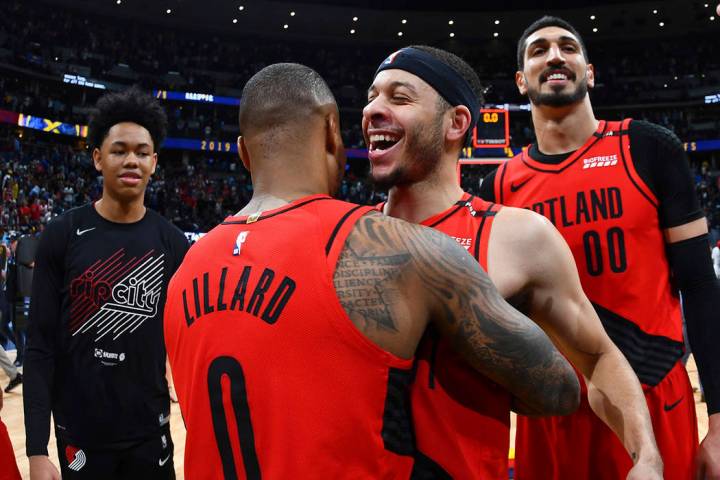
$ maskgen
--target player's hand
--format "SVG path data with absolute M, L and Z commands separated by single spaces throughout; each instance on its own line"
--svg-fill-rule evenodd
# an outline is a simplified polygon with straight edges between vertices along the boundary
M 628 480 L 663 480 L 663 463 L 660 457 L 658 455 L 655 459 L 648 461 L 639 460 L 632 468 L 629 472 L 626 478 Z
M 706 436 L 700 445 L 697 457 L 696 480 L 720 480 L 720 413 L 709 416 L 709 429 Z
M 30 480 L 61 480 L 60 473 L 50 460 L 48 456 L 42 455 L 29 456 L 30 476 Z

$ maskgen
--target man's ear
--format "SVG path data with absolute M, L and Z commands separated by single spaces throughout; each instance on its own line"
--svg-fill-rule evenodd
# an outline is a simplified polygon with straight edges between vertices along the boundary
M 519 92 L 523 96 L 527 94 L 527 89 L 526 78 L 523 72 L 521 71 L 517 71 L 515 75 L 515 82 Z
M 100 149 L 96 147 L 96 148 L 93 149 L 92 153 L 92 157 L 95 169 L 99 172 L 102 172 L 101 153 Z
M 242 163 L 247 171 L 249 172 L 251 171 L 250 158 L 243 136 L 238 136 L 237 143 L 238 150 L 238 154 L 240 158 Z
M 587 67 L 586 72 L 587 84 L 589 89 L 590 89 L 594 88 L 595 82 L 595 78 L 594 67 L 592 64 L 588 64 Z
M 326 146 L 326 153 L 336 156 L 339 150 L 344 148 L 340 131 L 339 121 L 337 112 L 333 111 L 327 114 L 325 118 L 326 134 L 325 142 Z
M 470 110 L 464 105 L 459 105 L 451 108 L 452 113 L 450 126 L 446 134 L 446 139 L 452 143 L 460 140 L 461 142 L 465 138 L 472 123 L 472 118 Z

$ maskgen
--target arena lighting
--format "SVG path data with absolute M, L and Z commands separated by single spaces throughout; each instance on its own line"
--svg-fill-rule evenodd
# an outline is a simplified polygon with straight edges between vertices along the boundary
M 236 24 L 238 21 L 237 17 L 236 19 L 235 17 L 232 22 L 234 23 L 232 24 Z
M 120 5 L 122 2 L 122 0 L 117 0 L 116 3 L 118 5 Z
M 596 26 L 594 29 L 593 27 L 593 32 L 596 33 L 598 32 L 598 28 Z
M 241 5 L 241 6 L 238 7 L 238 9 L 239 11 L 243 11 L 245 7 Z
M 500 20 L 498 19 L 497 18 L 494 22 L 495 25 L 499 25 L 500 24 Z
M 452 31 L 449 35 L 451 38 L 455 36 L 455 35 Z
M 355 34 L 356 30 L 355 32 L 355 29 L 351 29 L 350 32 L 351 34 Z
M 406 24 L 407 22 L 407 20 L 406 19 L 402 19 L 401 22 L 402 24 Z
M 596 16 L 595 15 L 591 15 L 590 18 L 591 20 L 595 20 L 596 18 Z
M 659 22 L 659 26 L 662 27 L 664 27 L 665 23 L 663 22 Z
M 171 9 L 167 9 L 166 12 L 166 14 L 171 14 L 172 12 L 172 10 Z
M 288 29 L 289 27 L 289 25 L 288 24 L 284 24 L 283 27 L 284 29 Z
M 290 16 L 295 16 L 295 12 L 293 11 L 291 11 L 290 14 Z
M 449 20 L 448 24 L 451 25 L 455 24 L 454 23 L 454 20 Z
M 403 36 L 403 32 L 401 31 L 399 31 L 397 35 L 400 37 Z
M 710 21 L 714 21 L 715 19 L 715 17 L 714 16 L 710 16 Z
M 655 8 L 652 12 L 653 14 L 657 14 L 658 12 L 657 8 L 656 10 Z
M 358 21 L 358 17 L 356 16 L 354 16 L 352 20 L 354 21 L 352 22 L 356 22 Z
M 499 35 L 499 33 L 498 32 L 494 32 L 493 35 L 494 37 L 498 37 Z

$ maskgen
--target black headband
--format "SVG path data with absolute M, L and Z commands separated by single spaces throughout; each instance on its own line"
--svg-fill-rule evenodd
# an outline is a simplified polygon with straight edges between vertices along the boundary
M 453 68 L 429 54 L 418 49 L 407 47 L 393 53 L 383 61 L 375 72 L 375 76 L 383 70 L 398 69 L 406 71 L 419 77 L 431 86 L 452 106 L 464 105 L 471 111 L 471 123 L 468 133 L 474 128 L 477 122 L 480 108 L 479 100 L 466 80 Z

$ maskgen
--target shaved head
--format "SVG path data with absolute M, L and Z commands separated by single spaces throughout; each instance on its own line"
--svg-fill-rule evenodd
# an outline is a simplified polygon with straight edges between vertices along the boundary
M 302 127 L 309 115 L 322 113 L 320 107 L 331 105 L 336 106 L 334 97 L 327 84 L 317 72 L 303 65 L 292 63 L 278 63 L 266 67 L 253 76 L 244 87 L 239 110 L 239 124 L 241 135 L 246 136 L 257 130 L 267 133 L 272 130 L 286 130 L 295 127 Z

